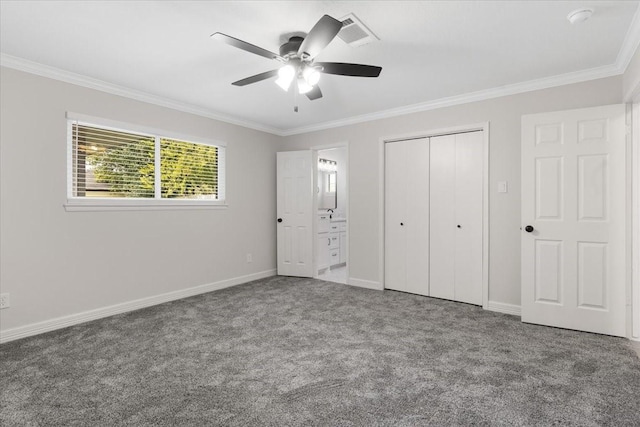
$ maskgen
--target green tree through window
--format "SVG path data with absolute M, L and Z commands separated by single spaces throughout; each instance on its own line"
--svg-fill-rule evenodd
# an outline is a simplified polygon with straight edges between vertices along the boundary
M 217 195 L 217 147 L 165 139 L 161 139 L 160 143 L 161 151 L 161 198 L 206 198 Z
M 101 147 L 94 153 L 88 152 L 87 161 L 93 172 L 96 182 L 106 184 L 111 197 L 154 197 L 154 140 L 146 139 L 140 139 L 134 142 L 121 143 L 107 147 Z
M 79 197 L 151 198 L 157 195 L 164 199 L 218 199 L 219 147 L 159 137 L 160 159 L 160 186 L 156 188 L 155 175 L 156 167 L 155 163 L 156 137 L 111 130 L 90 126 L 73 124 L 74 158 L 74 196 Z

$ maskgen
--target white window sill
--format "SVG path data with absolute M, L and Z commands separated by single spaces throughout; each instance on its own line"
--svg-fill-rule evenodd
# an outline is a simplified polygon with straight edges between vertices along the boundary
M 74 211 L 125 211 L 164 210 L 182 210 L 205 209 L 226 209 L 228 206 L 225 201 L 211 200 L 195 200 L 157 199 L 137 199 L 133 200 L 125 199 L 68 199 L 64 206 L 65 210 L 69 212 Z

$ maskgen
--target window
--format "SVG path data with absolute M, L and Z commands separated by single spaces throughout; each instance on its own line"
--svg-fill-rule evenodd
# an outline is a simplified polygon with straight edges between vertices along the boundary
M 186 141 L 181 138 L 168 137 L 159 132 L 141 132 L 110 126 L 88 123 L 71 118 L 68 123 L 69 140 L 68 167 L 68 199 L 67 208 L 76 206 L 103 207 L 131 207 L 212 206 L 224 204 L 224 169 L 225 151 L 224 146 L 207 143 Z

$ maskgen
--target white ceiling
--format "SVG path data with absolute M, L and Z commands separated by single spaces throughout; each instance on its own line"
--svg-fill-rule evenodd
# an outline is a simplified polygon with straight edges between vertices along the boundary
M 223 1 L 0 1 L 0 48 L 3 65 L 56 75 L 64 79 L 78 81 L 98 87 L 190 111 L 281 134 L 288 134 L 445 104 L 450 99 L 473 99 L 508 88 L 514 91 L 622 73 L 638 42 L 637 1 Z M 278 67 L 279 63 L 212 40 L 210 34 L 220 31 L 277 53 L 285 34 L 309 30 L 322 15 L 328 14 L 338 19 L 353 11 L 381 40 L 355 49 L 337 38 L 317 57 L 317 61 L 350 62 L 383 66 L 379 79 L 323 75 L 319 84 L 325 96 L 316 102 L 300 96 L 298 113 L 293 113 L 294 97 L 276 86 L 273 79 L 240 88 L 230 82 Z M 581 25 L 570 25 L 566 19 L 567 13 L 582 6 L 596 9 L 592 18 Z

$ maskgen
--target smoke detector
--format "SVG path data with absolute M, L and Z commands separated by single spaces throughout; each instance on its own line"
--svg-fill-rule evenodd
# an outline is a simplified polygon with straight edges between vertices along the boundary
M 340 19 L 343 25 L 338 35 L 339 38 L 352 47 L 358 47 L 370 43 L 379 39 L 367 26 L 352 13 Z
M 572 24 L 576 24 L 581 23 L 589 19 L 592 15 L 595 10 L 587 8 L 583 8 L 579 9 L 570 12 L 567 16 L 568 21 Z

